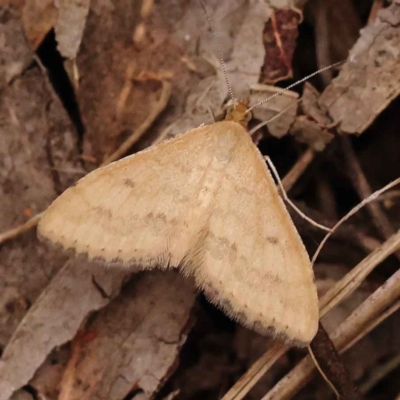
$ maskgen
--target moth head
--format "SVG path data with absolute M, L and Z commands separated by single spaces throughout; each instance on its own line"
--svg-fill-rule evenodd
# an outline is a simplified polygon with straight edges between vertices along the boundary
M 252 113 L 248 111 L 249 107 L 249 100 L 241 100 L 239 101 L 235 101 L 234 103 L 228 104 L 225 120 L 229 121 L 233 121 L 238 123 L 242 125 L 243 127 L 247 128 L 248 124 L 252 117 Z

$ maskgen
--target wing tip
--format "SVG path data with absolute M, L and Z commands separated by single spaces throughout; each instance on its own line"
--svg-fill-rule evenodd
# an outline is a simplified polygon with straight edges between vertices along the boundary
M 93 262 L 102 267 L 107 267 L 129 269 L 149 270 L 151 269 L 158 268 L 162 270 L 174 268 L 174 266 L 171 262 L 171 254 L 163 253 L 156 257 L 138 258 L 129 258 L 127 261 L 120 257 L 116 256 L 112 258 L 107 258 L 101 255 L 93 255 L 90 248 L 86 251 L 78 251 L 73 245 L 67 244 L 60 239 L 52 239 L 50 234 L 44 233 L 39 223 L 37 231 L 37 237 L 45 246 L 52 249 L 55 251 L 64 253 L 67 257 L 74 258 L 79 261 L 84 262 Z
M 318 318 L 314 321 L 312 326 L 305 332 L 299 332 L 299 334 L 292 334 L 295 329 L 291 329 L 288 325 L 279 330 L 279 324 L 273 320 L 271 321 L 259 319 L 255 320 L 249 318 L 245 311 L 237 311 L 229 300 L 221 298 L 221 294 L 216 295 L 212 287 L 208 284 L 200 283 L 195 273 L 196 282 L 196 286 L 200 287 L 209 301 L 226 313 L 229 317 L 243 326 L 256 332 L 263 336 L 270 337 L 287 345 L 302 348 L 307 347 L 314 337 L 318 328 Z

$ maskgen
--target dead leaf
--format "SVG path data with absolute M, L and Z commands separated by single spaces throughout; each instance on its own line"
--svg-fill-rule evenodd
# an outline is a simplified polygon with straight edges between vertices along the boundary
M 73 353 L 60 386 L 60 400 L 79 400 L 83 398 L 94 398 L 98 400 L 119 400 L 125 398 L 132 389 L 141 389 L 150 397 L 155 394 L 160 386 L 172 373 L 176 364 L 180 348 L 185 341 L 190 313 L 196 294 L 193 282 L 187 280 L 174 272 L 154 272 L 137 274 L 116 299 L 90 322 L 73 342 Z
M 54 3 L 54 0 L 43 0 L 39 1 L 35 0 L 26 0 L 22 13 L 22 20 L 26 37 L 33 51 L 36 51 L 39 46 L 48 33 L 55 27 L 58 15 L 58 11 Z
M 332 124 L 332 120 L 328 117 L 327 110 L 322 110 L 318 102 L 321 95 L 315 87 L 308 82 L 306 82 L 303 91 L 301 104 L 301 108 L 305 115 L 311 118 L 321 126 L 326 127 Z
M 9 399 L 12 400 L 35 400 L 33 396 L 31 394 L 24 390 L 21 390 L 17 392 Z
M 334 139 L 334 135 L 324 129 L 318 124 L 308 119 L 304 116 L 298 116 L 295 121 L 290 130 L 290 132 L 296 139 L 298 141 L 306 144 L 312 148 L 317 151 L 323 151 L 327 145 Z
M 29 387 L 34 389 L 37 398 L 48 400 L 59 400 L 59 386 L 63 373 L 71 355 L 70 343 L 60 347 L 57 347 L 50 352 L 45 361 L 37 370 L 33 378 L 29 383 Z
M 0 170 L 0 192 L 1 204 L 0 227 L 3 231 L 14 224 L 24 222 L 27 218 L 24 214 L 24 209 L 35 214 L 47 206 L 56 194 L 48 159 L 53 154 L 53 166 L 60 170 L 70 169 L 76 166 L 75 160 L 77 152 L 74 129 L 66 113 L 47 80 L 38 67 L 34 66 L 20 75 L 16 75 L 1 92 L 0 111 L 0 129 L 1 133 L 0 156 L 2 162 Z M 0 256 L 0 274 L 2 278 L 2 290 L 0 290 L 0 303 L 8 306 L 0 307 L 0 345 L 3 349 L 31 304 L 35 301 L 43 289 L 65 261 L 65 257 L 55 253 L 49 254 L 42 245 L 38 244 L 33 233 L 1 247 Z M 20 40 L 15 48 L 8 48 L 10 57 L 4 65 L 5 70 L 14 63 L 14 57 L 18 57 L 20 44 L 29 49 L 22 33 L 15 36 Z M 71 174 L 60 172 L 61 191 L 72 183 Z M 1 31 L 11 20 L 0 26 Z M 11 18 L 14 14 L 10 11 L 7 15 Z M 63 153 L 56 150 L 63 147 Z M 25 307 L 20 306 L 25 303 Z
M 122 280 L 129 272 L 125 270 L 106 270 L 92 264 L 75 261 L 70 261 L 61 269 L 25 316 L 7 345 L 0 360 L 0 400 L 7 400 L 15 390 L 26 384 L 33 376 L 37 369 L 44 361 L 53 348 L 59 346 L 72 339 L 89 313 L 105 306 L 119 290 Z M 93 280 L 98 283 L 95 285 Z M 101 292 L 98 287 L 102 288 Z
M 262 71 L 262 79 L 264 83 L 272 84 L 292 77 L 292 59 L 296 44 L 298 33 L 298 26 L 302 20 L 302 11 L 296 8 L 279 8 L 274 11 L 265 25 L 263 33 L 263 40 L 265 51 L 265 59 Z
M 61 55 L 67 58 L 72 59 L 76 58 L 78 52 L 80 47 L 88 13 L 89 12 L 90 0 L 60 0 L 57 2 L 58 12 L 58 17 L 55 29 L 56 39 L 58 43 L 58 50 L 60 51 Z
M 253 117 L 258 120 L 266 122 L 279 115 L 280 116 L 267 124 L 268 131 L 273 137 L 280 138 L 287 134 L 291 126 L 294 122 L 297 114 L 298 104 L 298 96 L 296 92 L 287 91 L 283 95 L 278 96 L 256 108 L 252 110 Z M 255 104 L 277 93 L 280 89 L 272 86 L 264 85 L 253 85 L 250 100 L 251 104 Z
M 21 15 L 19 11 L 11 6 L 5 6 L 0 7 L 0 46 L 2 50 L 0 53 L 0 77 L 1 87 L 9 82 L 23 71 L 31 61 L 33 57 L 33 54 L 26 41 L 21 20 Z
M 400 21 L 400 4 L 396 1 L 389 7 L 380 11 L 374 23 L 361 30 L 361 36 L 351 51 L 348 60 L 344 65 L 340 74 L 324 92 L 319 101 L 321 107 L 327 109 L 333 121 L 338 124 L 338 129 L 344 133 L 353 134 L 361 134 L 368 128 L 377 117 L 400 92 L 400 54 L 398 50 L 400 46 L 400 32 L 398 28 Z

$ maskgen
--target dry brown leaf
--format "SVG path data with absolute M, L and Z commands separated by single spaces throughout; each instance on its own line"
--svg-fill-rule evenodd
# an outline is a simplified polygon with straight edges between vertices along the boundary
M 147 71 L 161 74 L 166 71 L 171 72 L 173 77 L 173 106 L 168 110 L 154 135 L 167 129 L 171 136 L 187 131 L 212 120 L 210 109 L 218 113 L 228 93 L 216 52 L 206 19 L 200 16 L 202 11 L 198 2 L 191 2 L 178 10 L 165 3 L 157 3 L 152 16 L 146 24 L 148 40 L 146 51 L 135 48 L 131 36 L 135 26 L 132 5 L 127 0 L 125 5 L 112 9 L 100 4 L 92 4 L 87 23 L 86 35 L 83 39 L 84 51 L 78 55 L 79 74 L 82 78 L 79 94 L 82 114 L 87 130 L 84 146 L 86 154 L 93 154 L 99 159 L 103 159 L 104 154 L 109 154 L 144 121 L 159 96 L 159 85 L 149 82 L 134 82 L 126 97 L 126 78 L 134 60 L 136 72 Z M 257 82 L 260 68 L 263 62 L 263 49 L 261 37 L 256 33 L 261 31 L 270 9 L 260 3 L 249 4 L 244 0 L 206 4 L 215 26 L 218 26 L 218 39 L 226 59 L 229 77 L 236 97 L 247 96 L 249 86 Z M 199 73 L 193 74 L 183 62 L 177 63 L 182 57 L 183 52 L 196 66 Z M 166 16 L 172 12 L 176 13 L 174 29 L 168 25 Z M 123 109 L 115 105 L 121 104 L 120 96 L 124 96 Z M 126 26 L 124 30 L 119 29 L 121 25 Z
M 368 128 L 377 117 L 400 92 L 400 54 L 397 50 L 400 46 L 400 32 L 398 27 L 400 23 L 400 1 L 395 1 L 391 6 L 379 12 L 373 24 L 369 25 L 361 31 L 361 36 L 351 51 L 348 60 L 344 65 L 340 74 L 324 92 L 319 101 L 321 107 L 328 110 L 330 116 L 340 131 L 350 134 L 360 134 Z
M 71 174 L 59 170 L 68 170 L 76 166 L 74 159 L 77 153 L 74 130 L 61 103 L 55 95 L 46 78 L 37 68 L 32 68 L 20 76 L 16 76 L 1 92 L 0 113 L 0 156 L 2 163 L 0 170 L 0 195 L 1 201 L 0 230 L 26 220 L 24 212 L 28 207 L 34 214 L 44 207 L 56 196 L 55 183 L 52 177 L 53 171 L 48 163 L 49 158 L 53 159 L 52 167 L 57 169 L 59 174 L 60 191 L 69 185 L 76 179 L 71 179 Z M 0 346 L 4 347 L 29 307 L 21 308 L 23 303 L 32 304 L 52 277 L 61 266 L 65 258 L 54 253 L 50 255 L 30 235 L 21 240 L 1 247 L 0 256 L 0 270 L 2 285 L 0 292 L 0 303 L 6 306 L 0 308 Z M 19 38 L 27 49 L 27 44 L 21 33 Z M 62 153 L 57 150 L 63 148 Z
M 116 299 L 89 322 L 73 343 L 73 353 L 60 386 L 60 400 L 78 400 L 89 397 L 98 400 L 119 400 L 125 398 L 132 389 L 141 389 L 150 397 L 155 394 L 161 385 L 172 373 L 177 362 L 180 348 L 185 341 L 190 313 L 196 293 L 193 283 L 173 272 L 154 272 L 137 274 Z
M 33 57 L 32 51 L 29 47 L 25 37 L 21 20 L 21 12 L 11 6 L 3 5 L 5 6 L 0 6 L 0 20 L 2 21 L 0 24 L 0 45 L 1 49 L 0 56 L 0 81 L 1 87 L 9 82 L 23 71 L 31 61 Z
M 55 27 L 58 15 L 58 11 L 54 3 L 54 0 L 26 0 L 22 13 L 22 18 L 25 34 L 33 51 L 37 50 L 39 46 L 48 33 Z
M 64 371 L 71 355 L 71 347 L 69 342 L 65 345 L 57 347 L 50 352 L 42 365 L 37 370 L 34 376 L 29 382 L 28 387 L 32 388 L 38 398 L 48 400 L 59 400 L 59 385 Z
M 290 127 L 290 133 L 295 136 L 296 140 L 302 143 L 306 143 L 308 145 L 316 151 L 322 151 L 325 149 L 326 145 L 330 143 L 334 137 L 332 134 L 325 130 L 318 124 L 308 119 L 304 116 L 298 116 L 295 120 L 294 124 Z
M 92 264 L 76 261 L 67 263 L 55 277 L 23 319 L 4 350 L 0 363 L 0 400 L 7 400 L 15 390 L 26 384 L 33 376 L 37 369 L 43 362 L 54 347 L 59 346 L 72 339 L 89 313 L 105 306 L 120 289 L 121 281 L 129 272 L 118 270 L 109 271 Z
M 21 390 L 17 392 L 9 399 L 12 400 L 35 400 L 32 394 L 31 394 L 24 390 Z
M 58 50 L 60 51 L 61 55 L 67 58 L 72 59 L 76 58 L 81 42 L 86 23 L 87 16 L 89 11 L 90 0 L 60 0 L 56 3 L 58 8 L 58 17 L 55 29 L 56 39 L 58 43 Z
M 281 138 L 287 134 L 292 124 L 294 123 L 298 108 L 298 95 L 294 92 L 289 91 L 280 96 L 276 97 L 270 101 L 263 104 L 252 111 L 253 117 L 261 121 L 267 121 L 279 115 L 279 117 L 274 119 L 267 125 L 268 131 L 271 135 L 277 138 Z M 250 97 L 250 104 L 256 104 L 278 92 L 279 88 L 271 86 L 258 84 L 252 86 L 252 91 Z
M 301 108 L 304 114 L 311 118 L 315 121 L 322 127 L 332 125 L 332 121 L 329 117 L 326 110 L 321 109 L 318 101 L 321 95 L 315 87 L 308 82 L 307 81 L 304 85 L 301 104 Z
M 298 26 L 301 22 L 303 17 L 300 9 L 294 8 L 278 8 L 271 14 L 270 18 L 266 24 L 263 33 L 263 39 L 265 51 L 265 59 L 262 71 L 262 81 L 271 84 L 292 77 L 292 59 L 296 44 L 298 33 Z

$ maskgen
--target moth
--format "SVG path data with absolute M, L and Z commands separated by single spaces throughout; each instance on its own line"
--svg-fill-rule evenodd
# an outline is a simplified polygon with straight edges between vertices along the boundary
M 196 128 L 178 136 L 91 172 L 57 198 L 45 213 L 38 227 L 39 237 L 108 266 L 178 269 L 185 275 L 192 275 L 209 300 L 243 325 L 263 334 L 271 335 L 294 345 L 305 346 L 311 341 L 317 330 L 319 316 L 317 292 L 310 260 L 300 237 L 289 215 L 263 158 L 246 129 L 250 114 L 246 103 L 236 101 L 225 120 Z
M 226 120 L 197 128 L 91 172 L 57 198 L 46 211 L 38 227 L 39 237 L 107 265 L 138 266 L 143 269 L 160 268 L 177 268 L 186 275 L 193 275 L 197 284 L 212 303 L 222 308 L 230 317 L 262 334 L 268 334 L 299 346 L 307 345 L 315 335 L 318 323 L 318 303 L 312 268 L 307 252 L 278 192 L 276 186 L 261 154 L 244 127 L 244 103 L 237 103 Z

